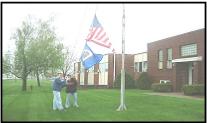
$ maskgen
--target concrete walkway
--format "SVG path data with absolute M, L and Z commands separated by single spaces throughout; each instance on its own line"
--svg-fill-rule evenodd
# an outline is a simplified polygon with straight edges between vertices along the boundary
M 183 94 L 185 93 L 181 92 L 165 92 L 161 93 L 157 92 L 153 92 L 149 93 L 145 93 L 145 94 L 152 95 L 168 96 L 182 98 L 194 99 L 198 100 L 202 100 L 206 97 L 202 96 L 187 96 Z

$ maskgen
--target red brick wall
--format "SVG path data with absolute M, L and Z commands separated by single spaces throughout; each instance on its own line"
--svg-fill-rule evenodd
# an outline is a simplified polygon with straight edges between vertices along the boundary
M 198 80 L 194 80 L 194 81 L 198 81 L 202 83 L 204 82 L 204 39 L 204 29 L 200 29 L 194 31 L 182 34 L 177 36 L 171 37 L 154 42 L 150 43 L 148 43 L 148 73 L 153 80 L 154 82 L 158 83 L 159 81 L 164 79 L 173 81 L 173 79 L 176 74 L 173 74 L 173 69 L 166 69 L 167 61 L 167 48 L 172 48 L 173 52 L 173 59 L 181 58 L 181 56 L 180 49 L 182 45 L 190 44 L 192 43 L 196 43 L 197 45 L 197 55 L 195 56 L 201 56 L 203 57 L 203 61 L 198 63 L 197 67 L 194 68 L 195 69 L 197 68 L 198 70 Z M 163 55 L 164 59 L 163 69 L 161 70 L 158 69 L 158 52 L 159 50 L 163 50 Z
M 113 54 L 109 54 L 108 57 L 108 87 L 111 88 L 113 87 L 113 81 L 114 69 L 113 71 L 114 67 L 114 55 Z
M 138 80 L 142 72 L 134 72 L 134 80 Z
M 87 70 L 84 70 L 84 86 L 87 87 L 88 83 L 88 74 Z
M 94 68 L 94 84 L 97 88 L 99 81 L 99 73 L 98 75 L 99 65 L 97 63 Z
M 134 55 L 130 54 L 125 54 L 125 71 L 131 75 L 133 78 L 134 76 L 134 67 L 133 69 L 134 61 Z M 115 70 L 116 76 L 120 73 L 121 73 L 122 63 L 122 55 L 120 54 L 116 54 L 116 62 L 115 60 L 116 64 L 115 62 L 116 68 Z

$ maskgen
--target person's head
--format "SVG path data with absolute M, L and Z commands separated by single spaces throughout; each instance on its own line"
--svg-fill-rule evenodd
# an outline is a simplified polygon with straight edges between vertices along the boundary
M 66 76 L 66 80 L 69 80 L 71 77 L 71 75 L 67 74 Z
M 63 78 L 63 73 L 61 72 L 56 73 L 58 74 L 58 77 Z
M 75 77 L 71 77 L 70 81 L 76 83 L 76 78 Z
M 69 74 L 66 75 L 68 76 L 66 77 L 71 78 L 71 75 Z

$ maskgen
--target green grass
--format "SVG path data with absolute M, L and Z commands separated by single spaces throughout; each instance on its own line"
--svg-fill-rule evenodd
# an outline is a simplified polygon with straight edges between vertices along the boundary
M 3 81 L 3 121 L 204 121 L 204 100 L 199 100 L 179 98 L 173 97 L 162 96 L 148 95 L 144 93 L 152 91 L 147 91 L 132 89 L 127 89 L 125 97 L 126 101 L 127 111 L 120 112 L 116 111 L 120 103 L 120 90 L 116 89 L 86 89 L 78 90 L 78 96 L 79 108 L 72 107 L 66 110 L 66 112 L 54 111 L 52 109 L 52 103 L 53 97 L 51 85 L 50 81 L 42 81 L 42 87 L 37 87 L 36 81 L 28 81 L 28 85 L 33 85 L 33 91 L 21 92 L 21 81 L 8 81 Z M 65 100 L 66 94 L 64 88 L 61 93 L 63 104 L 65 104 Z

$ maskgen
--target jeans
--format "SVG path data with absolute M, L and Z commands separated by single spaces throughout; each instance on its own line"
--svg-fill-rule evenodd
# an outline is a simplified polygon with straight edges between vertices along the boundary
M 74 104 L 77 108 L 78 106 L 77 100 L 78 102 L 77 92 L 73 92 L 75 93 L 67 93 L 65 106 L 67 109 L 70 105 L 70 97 L 73 96 L 74 98 Z
M 53 91 L 53 96 L 54 94 L 53 101 L 53 110 L 60 109 L 58 110 L 62 110 L 63 109 L 62 102 L 61 98 L 60 93 L 59 91 Z

